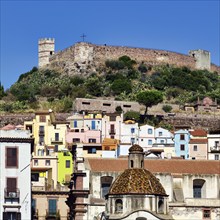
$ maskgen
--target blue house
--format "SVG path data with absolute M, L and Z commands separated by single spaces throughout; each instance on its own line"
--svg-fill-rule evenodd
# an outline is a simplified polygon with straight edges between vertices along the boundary
M 190 134 L 188 130 L 177 130 L 179 131 L 175 131 L 174 136 L 174 144 L 176 156 L 183 157 L 183 159 L 188 159 L 189 157 L 189 146 Z

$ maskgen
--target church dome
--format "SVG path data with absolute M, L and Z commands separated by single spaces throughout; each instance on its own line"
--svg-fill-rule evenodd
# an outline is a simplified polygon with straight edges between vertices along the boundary
M 132 169 L 127 169 L 120 175 L 119 175 L 113 183 L 109 191 L 109 195 L 134 194 L 157 195 L 167 196 L 165 190 L 162 185 L 159 181 L 150 171 L 143 169 L 138 168 L 134 168 Z
M 140 146 L 136 144 L 132 145 L 129 149 L 130 154 L 132 152 L 143 152 L 143 148 Z

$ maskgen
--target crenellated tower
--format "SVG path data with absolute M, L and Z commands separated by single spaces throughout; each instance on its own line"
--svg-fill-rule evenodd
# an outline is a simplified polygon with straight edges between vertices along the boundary
M 42 38 L 44 39 L 39 39 L 38 44 L 38 64 L 39 68 L 40 68 L 48 64 L 49 64 L 49 58 L 54 54 L 55 50 L 55 39 L 53 38 Z

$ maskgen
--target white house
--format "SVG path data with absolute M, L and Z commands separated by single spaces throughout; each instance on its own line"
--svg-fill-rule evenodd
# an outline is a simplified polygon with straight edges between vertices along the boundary
M 208 143 L 208 160 L 220 160 L 220 134 L 209 134 L 207 135 Z
M 138 143 L 144 150 L 145 151 L 146 151 L 152 147 L 152 146 L 155 142 L 155 128 L 152 126 L 145 124 L 147 125 L 140 126 L 139 133 L 139 143 Z
M 31 159 L 31 154 L 33 150 L 34 139 L 30 138 L 29 131 L 19 130 L 0 130 L 0 166 L 1 170 L 0 175 L 0 219 L 9 220 L 31 219 L 31 169 L 30 165 Z

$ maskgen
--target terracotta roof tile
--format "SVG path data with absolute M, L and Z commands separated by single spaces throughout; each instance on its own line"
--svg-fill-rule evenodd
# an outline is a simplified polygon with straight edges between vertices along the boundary
M 145 169 L 146 169 L 153 173 L 169 173 L 188 174 L 186 173 L 195 174 L 220 174 L 220 161 L 202 160 L 178 160 L 172 159 L 168 160 L 162 159 L 164 160 L 157 159 L 155 160 L 151 159 L 149 160 L 145 160 Z M 91 158 L 87 158 L 88 161 L 92 171 L 101 172 L 101 171 L 108 172 L 106 171 L 113 172 L 122 172 L 126 169 L 128 168 L 128 160 L 126 159 L 113 159 Z
M 206 131 L 201 129 L 196 129 L 198 130 L 190 131 L 190 134 L 195 137 L 203 137 L 207 136 L 207 132 Z
M 207 144 L 208 142 L 208 140 L 206 139 L 191 139 L 189 143 L 192 144 L 197 144 L 195 143 L 200 144 Z

